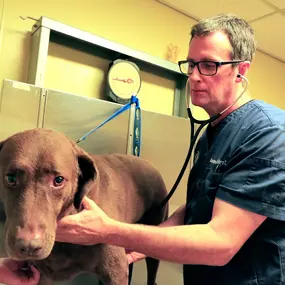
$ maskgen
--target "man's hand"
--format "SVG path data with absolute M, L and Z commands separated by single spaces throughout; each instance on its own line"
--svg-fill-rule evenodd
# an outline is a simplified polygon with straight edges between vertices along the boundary
M 38 270 L 32 266 L 27 270 L 22 270 L 23 266 L 24 266 L 24 262 L 21 262 L 13 260 L 9 258 L 1 258 L 0 261 L 0 283 L 2 283 L 10 285 L 34 285 L 38 284 L 40 278 L 40 274 Z
M 136 262 L 145 258 L 146 258 L 146 255 L 143 254 L 138 252 L 132 251 L 130 251 L 126 250 L 126 254 L 127 258 L 129 264 Z
M 112 220 L 98 207 L 94 201 L 85 196 L 82 202 L 83 210 L 77 214 L 72 215 L 64 217 L 58 221 L 57 226 L 56 241 L 63 242 L 79 244 L 84 245 L 91 245 L 103 242 L 104 236 L 104 231 L 107 227 L 106 225 Z

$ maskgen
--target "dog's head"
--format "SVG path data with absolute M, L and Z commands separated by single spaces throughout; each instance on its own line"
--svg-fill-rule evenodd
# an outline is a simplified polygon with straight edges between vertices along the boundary
M 13 135 L 4 141 L 0 143 L 0 199 L 4 206 L 6 216 L 5 231 L 5 248 L 8 255 L 15 259 L 44 259 L 50 254 L 55 240 L 55 233 L 58 219 L 76 208 L 80 208 L 81 201 L 88 190 L 88 184 L 94 180 L 96 175 L 96 170 L 91 157 L 75 144 L 62 134 L 54 131 L 41 129 L 34 129 Z

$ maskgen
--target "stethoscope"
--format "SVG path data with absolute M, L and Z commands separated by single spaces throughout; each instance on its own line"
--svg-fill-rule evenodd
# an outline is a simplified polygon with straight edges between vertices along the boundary
M 160 205 L 162 209 L 173 195 L 183 176 L 190 159 L 194 146 L 201 131 L 204 127 L 217 119 L 238 102 L 238 101 L 248 89 L 248 80 L 244 75 L 238 74 L 238 78 L 242 78 L 243 90 L 239 96 L 229 106 L 219 113 L 213 116 L 206 120 L 199 120 L 194 117 L 191 111 L 191 97 L 189 91 L 189 79 L 187 80 L 186 85 L 185 92 L 186 104 L 187 112 L 190 123 L 190 144 L 188 152 L 185 161 L 177 178 L 172 188 L 169 192 L 165 199 L 164 199 Z M 199 126 L 195 132 L 195 125 L 199 125 Z

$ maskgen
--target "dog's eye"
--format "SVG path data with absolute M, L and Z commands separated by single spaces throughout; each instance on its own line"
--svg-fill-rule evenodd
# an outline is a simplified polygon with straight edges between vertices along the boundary
M 6 183 L 10 186 L 15 186 L 17 183 L 16 174 L 10 173 L 6 175 L 5 178 Z
M 59 186 L 63 183 L 64 179 L 62 176 L 57 176 L 54 180 L 54 186 Z

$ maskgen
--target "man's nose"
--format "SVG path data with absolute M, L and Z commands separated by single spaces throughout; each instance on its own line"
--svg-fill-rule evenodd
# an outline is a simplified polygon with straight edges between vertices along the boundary
M 200 81 L 201 79 L 201 75 L 198 69 L 198 66 L 197 65 L 195 66 L 194 67 L 191 74 L 189 74 L 189 80 L 194 81 Z

